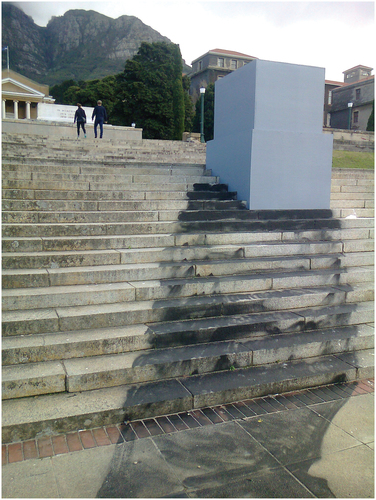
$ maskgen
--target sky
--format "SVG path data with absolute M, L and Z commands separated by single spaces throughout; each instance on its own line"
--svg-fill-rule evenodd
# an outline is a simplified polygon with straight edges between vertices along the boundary
M 358 65 L 375 67 L 375 26 L 374 11 L 375 1 L 296 1 L 196 0 L 112 0 L 99 2 L 88 0 L 73 2 L 55 1 L 38 1 L 14 2 L 40 26 L 46 26 L 52 16 L 62 16 L 67 10 L 77 9 L 93 10 L 115 19 L 123 15 L 137 16 L 144 23 L 170 39 L 174 43 L 179 44 L 183 59 L 190 65 L 197 58 L 212 49 L 223 49 L 235 51 L 265 60 L 307 65 L 325 68 L 325 79 L 343 82 L 343 71 Z

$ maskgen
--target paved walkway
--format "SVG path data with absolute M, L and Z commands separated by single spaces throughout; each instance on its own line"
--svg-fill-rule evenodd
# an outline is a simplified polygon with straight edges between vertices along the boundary
M 152 419 L 24 442 L 3 445 L 2 498 L 155 498 L 159 497 L 188 498 L 222 497 L 291 498 L 374 498 L 374 380 L 366 380 L 359 382 L 338 384 L 271 397 L 267 397 Z

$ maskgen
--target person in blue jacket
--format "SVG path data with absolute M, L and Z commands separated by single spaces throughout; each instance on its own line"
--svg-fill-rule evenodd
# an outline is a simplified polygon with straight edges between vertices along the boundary
M 78 122 L 77 123 L 77 137 L 79 138 L 80 132 L 80 128 L 81 126 L 84 133 L 85 139 L 86 137 L 86 132 L 85 128 L 86 118 L 86 114 L 80 103 L 76 103 L 78 107 L 75 113 L 74 119 L 74 123 Z
M 94 130 L 95 138 L 97 138 L 97 128 L 99 124 L 100 132 L 100 138 L 104 137 L 103 136 L 103 124 L 108 122 L 107 121 L 107 114 L 106 110 L 104 106 L 102 106 L 102 101 L 98 100 L 92 114 L 92 121 L 95 117 L 94 126 Z

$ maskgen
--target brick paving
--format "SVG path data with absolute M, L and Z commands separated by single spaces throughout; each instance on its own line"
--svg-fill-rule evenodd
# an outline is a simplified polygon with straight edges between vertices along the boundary
M 111 425 L 89 430 L 81 430 L 63 435 L 48 436 L 22 442 L 2 444 L 2 465 L 38 458 L 44 458 L 97 447 L 121 443 L 158 435 L 171 433 L 208 425 L 216 425 L 221 423 L 279 411 L 287 411 L 324 402 L 338 400 L 374 392 L 374 378 L 359 381 L 335 384 L 281 394 L 256 398 L 251 400 L 247 400 L 175 414 L 122 423 L 117 425 Z

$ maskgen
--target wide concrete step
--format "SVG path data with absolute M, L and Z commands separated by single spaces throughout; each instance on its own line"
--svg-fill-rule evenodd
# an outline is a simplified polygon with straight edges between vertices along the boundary
M 97 211 L 111 213 L 111 212 L 146 211 L 164 211 L 169 210 L 173 211 L 192 210 L 225 210 L 246 210 L 245 202 L 235 200 L 224 200 L 220 201 L 214 200 L 176 200 L 172 199 L 168 200 L 146 200 L 104 201 L 52 200 L 8 200 L 2 199 L 2 211 L 11 213 L 16 212 L 24 216 L 28 212 L 36 212 L 44 214 L 49 211 L 54 212 L 63 212 L 78 211 L 82 212 Z
M 343 353 L 355 350 L 374 348 L 374 329 L 363 324 L 363 328 L 351 327 L 277 335 L 263 339 L 239 339 L 235 341 L 226 341 L 173 348 L 151 349 L 145 351 L 129 352 L 112 355 L 103 355 L 81 358 L 64 359 L 60 361 L 3 366 L 2 373 L 2 400 L 20 397 L 26 397 L 57 392 L 79 392 L 130 384 L 148 382 L 208 373 L 213 373 L 231 369 L 236 369 L 320 356 L 325 345 L 325 354 Z
M 338 284 L 331 287 L 302 288 L 269 290 L 251 293 L 218 295 L 177 298 L 170 297 L 166 299 L 130 301 L 130 302 L 74 306 L 25 310 L 4 311 L 2 316 L 3 330 L 3 336 L 35 334 L 40 333 L 111 327 L 143 323 L 185 320 L 198 318 L 226 316 L 236 314 L 246 314 L 264 311 L 282 310 L 291 308 L 316 306 L 326 304 L 341 304 L 346 302 L 347 292 L 351 292 L 351 284 L 341 288 Z
M 354 200 L 374 200 L 374 191 L 370 185 L 368 190 L 364 189 L 363 191 L 349 192 L 350 191 L 344 192 L 332 192 L 331 195 L 331 200 L 345 200 L 349 201 Z
M 243 338 L 257 338 L 280 333 L 299 332 L 312 327 L 302 319 L 301 314 L 289 311 L 278 311 L 276 312 L 260 312 L 243 315 L 221 316 L 217 318 L 203 318 L 190 321 L 180 321 L 163 323 L 147 324 L 142 323 L 106 328 L 98 328 L 58 332 L 51 331 L 29 335 L 4 336 L 2 342 L 2 366 L 86 357 L 121 353 L 168 347 L 178 347 L 192 344 L 213 342 Z M 355 293 L 357 302 L 366 301 L 366 295 L 361 293 L 366 285 L 354 286 L 346 292 L 346 299 L 351 298 L 351 291 Z M 352 326 L 349 331 L 363 331 L 363 326 Z M 364 332 L 368 333 L 368 329 L 364 327 Z M 329 323 L 335 326 L 334 322 Z
M 221 276 L 278 270 L 338 269 L 342 266 L 372 266 L 374 262 L 374 252 L 349 252 L 345 254 L 335 252 L 342 243 L 329 243 L 329 249 L 335 253 L 310 253 L 328 250 L 325 243 L 319 244 L 275 244 L 276 251 L 274 255 L 269 245 L 263 244 L 243 246 L 199 246 L 192 250 L 190 247 L 169 247 L 162 249 L 152 249 L 142 257 L 143 251 L 118 250 L 70 252 L 44 252 L 40 254 L 36 252 L 25 255 L 21 253 L 4 254 L 4 267 L 2 279 L 3 288 L 11 288 L 87 284 L 177 278 L 212 276 Z M 153 261 L 152 254 L 161 261 Z M 294 254 L 293 249 L 301 253 Z M 26 267 L 15 268 L 17 265 Z
M 335 217 L 342 219 L 353 218 L 374 218 L 375 211 L 373 207 L 371 208 L 333 208 L 333 216 L 335 213 Z M 367 200 L 364 204 L 367 205 Z
M 349 219 L 345 222 L 352 223 L 345 229 L 321 230 L 321 229 L 289 231 L 234 232 L 228 233 L 216 232 L 208 233 L 194 232 L 168 235 L 158 234 L 132 235 L 128 236 L 120 235 L 108 235 L 76 237 L 22 237 L 17 239 L 6 237 L 2 237 L 2 252 L 28 252 L 85 250 L 126 249 L 134 249 L 179 246 L 218 245 L 244 245 L 252 243 L 269 243 L 294 242 L 343 241 L 345 251 L 355 251 L 348 249 L 356 244 L 356 240 L 362 240 L 362 249 L 358 246 L 357 251 L 361 251 L 366 244 L 366 251 L 369 251 L 369 242 L 373 242 L 373 220 L 368 220 L 368 225 L 357 227 L 358 219 Z M 367 221 L 363 218 L 362 223 Z
M 22 162 L 18 162 L 16 157 L 12 159 L 3 155 L 2 168 L 3 175 L 10 175 L 11 172 L 18 173 L 22 172 L 62 174 L 76 174 L 111 175 L 117 174 L 122 175 L 151 175 L 156 174 L 160 176 L 188 175 L 211 176 L 211 170 L 205 168 L 205 164 L 177 164 L 155 163 L 149 164 L 145 162 L 135 163 L 130 163 L 123 162 L 117 163 L 113 161 L 104 162 L 103 160 L 87 162 L 73 160 L 68 163 L 67 161 L 56 161 L 48 159 L 40 159 L 40 163 L 32 162 L 32 167 Z
M 208 203 L 215 203 L 218 201 L 236 200 L 236 193 L 225 190 L 221 191 L 211 191 L 205 190 L 190 192 L 187 193 L 186 186 L 181 190 L 142 190 L 132 189 L 124 190 L 118 184 L 115 190 L 87 190 L 87 186 L 85 183 L 85 189 L 81 190 L 73 187 L 69 190 L 59 190 L 59 185 L 54 185 L 52 189 L 2 189 L 3 200 L 35 200 L 36 203 L 47 203 L 51 200 L 64 201 L 88 201 L 93 202 L 108 201 L 112 202 L 121 201 L 127 202 L 131 200 L 137 202 L 159 200 L 166 200 L 175 201 L 188 200 L 193 204 L 197 202 Z
M 157 247 L 138 249 L 140 248 L 128 249 L 75 251 L 17 252 L 3 253 L 3 269 L 37 269 L 46 268 L 88 266 L 119 264 L 130 264 L 168 262 L 191 261 L 201 260 L 236 259 L 259 257 L 287 256 L 329 254 L 338 254 L 343 252 L 343 242 L 339 241 L 329 242 L 302 242 L 298 243 L 288 242 L 276 242 L 235 245 L 214 245 Z M 366 256 L 364 247 L 361 255 Z M 371 241 L 369 251 L 373 250 Z
M 118 211 L 76 211 L 72 212 L 68 211 L 62 211 L 54 212 L 50 211 L 18 212 L 3 212 L 3 222 L 15 224 L 22 223 L 39 224 L 60 223 L 76 223 L 74 222 L 94 224 L 97 223 L 146 222 L 169 221 L 174 222 L 178 220 L 185 221 L 194 221 L 254 220 L 254 216 L 250 211 L 237 208 L 228 210 L 223 209 L 217 210 L 172 210 Z
M 331 196 L 334 200 L 337 196 L 338 198 L 345 197 L 361 197 L 364 195 L 368 197 L 374 197 L 374 184 L 375 183 L 371 182 L 364 185 L 347 185 L 337 184 L 339 185 L 331 184 Z
M 303 219 L 299 220 L 289 219 L 261 220 L 253 219 L 247 220 L 221 220 L 165 221 L 138 223 L 117 222 L 111 223 L 74 223 L 18 224 L 3 224 L 3 237 L 13 238 L 37 236 L 43 237 L 62 236 L 93 236 L 143 234 L 181 233 L 202 231 L 209 232 L 218 232 L 279 231 L 326 230 L 338 229 L 354 226 L 335 219 Z M 360 218 L 357 222 L 357 227 L 366 227 L 367 223 L 362 226 Z
M 130 184 L 146 184 L 150 183 L 163 184 L 183 184 L 185 183 L 190 184 L 206 182 L 213 183 L 218 182 L 218 177 L 203 175 L 167 175 L 159 175 L 156 173 L 147 175 L 143 174 L 136 174 L 132 175 L 125 172 L 122 175 L 118 174 L 94 174 L 52 173 L 24 172 L 26 171 L 10 172 L 9 171 L 2 174 L 3 181 L 10 180 L 29 180 L 37 183 L 38 181 L 55 183 L 74 182 L 79 182 L 83 183 L 88 182 L 92 184 L 100 184 L 107 185 L 120 184 L 126 188 Z
M 154 182 L 150 181 L 142 182 L 136 182 L 120 183 L 115 180 L 112 182 L 99 182 L 92 180 L 69 180 L 53 181 L 49 180 L 5 179 L 2 180 L 2 189 L 48 190 L 91 191 L 113 191 L 126 190 L 142 192 L 164 191 L 175 192 L 186 192 L 194 189 L 195 183 L 202 183 L 211 178 L 204 177 L 200 178 L 191 177 L 186 179 L 180 179 L 180 182 Z
M 265 272 L 260 271 L 242 275 L 208 276 L 198 276 L 179 278 L 121 282 L 115 282 L 60 286 L 56 285 L 47 286 L 20 288 L 3 288 L 2 297 L 2 305 L 3 311 L 62 307 L 76 305 L 106 304 L 136 300 L 156 300 L 174 297 L 184 297 L 217 294 L 252 292 L 273 289 L 296 288 L 302 286 L 349 285 L 355 286 L 363 282 L 366 287 L 366 294 L 373 293 L 372 287 L 373 279 L 373 266 L 360 266 L 343 269 L 338 269 L 294 270 L 287 271 L 269 270 Z M 361 300 L 372 300 L 373 294 L 365 299 L 363 295 Z M 347 293 L 348 297 L 355 294 L 354 290 Z
M 4 401 L 2 409 L 3 443 L 30 439 L 40 436 L 80 429 L 98 427 L 124 421 L 174 413 L 271 394 L 331 383 L 337 380 L 351 380 L 373 376 L 372 359 L 373 351 L 368 349 L 363 351 L 349 352 L 342 355 L 326 355 L 295 361 L 221 371 L 216 373 L 177 378 L 139 384 L 125 385 L 109 388 L 73 393 L 50 394 L 38 397 L 38 405 L 35 404 L 35 397 L 28 397 Z
M 356 199 L 331 199 L 330 206 L 333 209 L 337 208 L 346 209 L 363 209 L 367 208 L 369 209 L 374 208 L 374 199 L 364 199 L 363 197 Z

